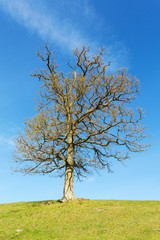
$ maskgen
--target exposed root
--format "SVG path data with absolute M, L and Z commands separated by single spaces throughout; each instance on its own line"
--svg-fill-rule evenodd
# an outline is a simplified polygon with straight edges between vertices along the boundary
M 59 201 L 63 202 L 77 199 L 74 195 L 75 194 L 70 194 L 72 195 L 67 195 L 66 197 L 66 195 L 62 197 L 63 198 Z

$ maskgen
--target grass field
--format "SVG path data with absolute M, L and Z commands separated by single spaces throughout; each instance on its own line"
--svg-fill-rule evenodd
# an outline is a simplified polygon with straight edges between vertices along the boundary
M 9 240 L 9 239 L 44 240 L 54 239 L 61 240 L 108 240 L 156 240 L 160 239 L 160 202 L 156 201 L 121 201 L 99 200 L 90 200 L 79 199 L 69 202 L 61 203 L 57 201 L 35 202 L 25 202 L 9 204 L 0 204 L 0 239 Z

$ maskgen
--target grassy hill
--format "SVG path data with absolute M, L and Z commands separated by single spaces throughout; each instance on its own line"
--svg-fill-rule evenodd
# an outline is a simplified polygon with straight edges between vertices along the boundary
M 90 240 L 149 240 L 156 240 L 160 239 L 160 202 L 156 201 L 122 201 L 90 200 L 78 199 L 70 202 L 62 203 L 57 201 L 29 202 L 25 202 L 9 204 L 0 204 L 0 239 L 9 240 L 9 239 L 42 240 L 40 239 L 49 240 Z

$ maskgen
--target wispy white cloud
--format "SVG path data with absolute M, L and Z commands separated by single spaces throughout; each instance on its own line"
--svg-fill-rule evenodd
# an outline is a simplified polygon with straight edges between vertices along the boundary
M 125 67 L 129 68 L 129 48 L 128 50 L 122 42 L 114 42 L 113 44 L 109 46 L 109 50 L 110 54 L 109 54 L 111 61 L 111 67 L 110 65 L 111 71 L 114 71 L 120 68 L 125 68 Z
M 15 146 L 15 141 L 14 141 L 16 136 L 19 130 L 20 132 L 21 128 L 13 122 L 9 120 L 6 120 L 3 124 L 1 121 L 0 130 L 0 150 L 1 152 L 4 151 L 13 150 Z
M 2 148 L 4 149 L 8 148 L 7 149 L 9 148 L 10 149 L 14 147 L 14 139 L 13 141 L 14 137 L 13 136 L 11 137 L 1 134 L 0 135 L 0 147 L 4 147 Z
M 86 38 L 85 40 L 80 34 L 72 25 L 69 21 L 63 19 L 59 19 L 57 15 L 52 13 L 52 15 L 45 5 L 44 4 L 43 6 L 41 1 L 37 2 L 38 1 L 34 1 L 34 3 L 29 0 L 0 0 L 0 5 L 3 9 L 3 10 L 7 12 L 17 21 L 32 31 L 36 32 L 44 39 L 49 39 L 54 41 L 58 44 L 61 45 L 66 46 L 70 49 L 72 49 L 86 42 Z
M 91 178 L 88 178 L 86 179 L 90 182 L 92 182 L 96 179 L 93 177 L 89 177 Z
M 72 11 L 82 12 L 82 14 L 86 19 L 86 23 L 89 19 L 93 20 L 96 16 L 96 13 L 90 2 L 87 0 L 76 0 L 78 1 L 70 0 L 59 0 L 59 6 L 51 11 L 47 5 L 46 6 L 46 1 L 42 0 L 0 0 L 0 7 L 6 12 L 10 14 L 10 16 L 20 24 L 23 25 L 31 31 L 36 33 L 40 35 L 44 40 L 52 41 L 61 47 L 71 50 L 77 47 L 81 47 L 84 44 L 91 47 L 91 49 L 95 49 L 99 47 L 100 44 L 94 38 L 94 40 L 90 38 L 89 34 L 82 30 L 84 28 L 78 28 L 74 21 L 74 18 L 66 18 L 60 15 L 65 13 L 60 10 L 60 4 L 67 8 L 72 5 Z M 113 60 L 112 67 L 113 70 L 126 65 L 127 61 L 128 50 L 121 44 L 116 42 L 107 47 L 110 53 L 109 60 Z M 55 11 L 58 9 L 59 11 Z
M 67 8 L 67 12 L 74 14 L 72 15 L 80 16 L 81 18 L 80 20 L 82 21 L 82 16 L 84 20 L 84 17 L 87 22 L 92 22 L 94 18 L 95 20 L 96 14 L 96 12 L 90 0 L 59 0 L 59 6 L 63 6 Z M 95 21 L 94 24 L 95 26 Z

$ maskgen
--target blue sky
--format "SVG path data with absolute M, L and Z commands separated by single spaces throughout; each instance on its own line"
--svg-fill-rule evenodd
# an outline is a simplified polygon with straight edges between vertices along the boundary
M 17 131 L 22 131 L 24 126 L 23 123 L 25 118 L 34 116 L 35 112 L 35 104 L 34 100 L 39 87 L 38 81 L 30 76 L 36 69 L 41 67 L 41 62 L 37 59 L 36 54 L 37 50 L 44 47 L 46 41 L 48 41 L 51 47 L 55 49 L 58 57 L 58 61 L 63 65 L 67 60 L 71 58 L 71 50 L 84 44 L 89 45 L 92 51 L 101 46 L 105 46 L 109 53 L 108 59 L 113 61 L 111 66 L 113 71 L 121 67 L 126 67 L 141 81 L 141 93 L 137 99 L 136 104 L 142 106 L 145 111 L 145 118 L 142 122 L 148 127 L 148 131 L 152 136 L 151 141 L 155 143 L 148 151 L 143 153 L 134 155 L 131 159 L 125 162 L 126 167 L 113 161 L 113 169 L 114 173 L 108 175 L 107 171 L 102 171 L 100 176 L 96 174 L 90 176 L 82 182 L 74 182 L 74 192 L 77 197 L 96 199 L 160 200 L 160 128 L 159 124 L 160 114 L 159 98 L 160 80 L 160 8 L 160 4 L 159 0 L 137 0 L 133 1 L 123 0 L 115 0 L 111 1 L 105 0 L 61 0 L 57 1 L 49 0 L 0 0 L 0 120 L 0 203 L 5 203 L 21 201 L 30 201 L 50 199 L 61 199 L 63 190 L 63 179 L 52 178 L 47 176 L 24 176 L 19 173 L 12 173 L 12 152 L 14 148 L 13 138 L 17 135 Z

